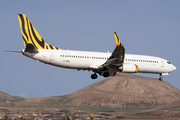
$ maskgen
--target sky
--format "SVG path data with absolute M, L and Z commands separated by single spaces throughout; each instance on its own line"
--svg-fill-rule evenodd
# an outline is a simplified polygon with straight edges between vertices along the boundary
M 25 14 L 39 33 L 47 43 L 58 47 L 62 49 L 89 51 L 112 52 L 116 46 L 113 32 L 116 32 L 125 48 L 125 53 L 130 54 L 137 54 L 154 56 L 163 58 L 169 60 L 172 64 L 176 66 L 177 70 L 171 73 L 167 76 L 163 76 L 163 79 L 179 89 L 180 89 L 180 76 L 179 72 L 180 64 L 179 60 L 180 42 L 180 0 L 99 0 L 98 1 L 92 0 L 68 0 L 70 1 L 62 0 L 33 0 L 29 1 L 21 0 L 16 1 L 6 0 L 0 0 L 0 42 L 1 40 L 0 49 L 0 53 L 1 57 L 0 62 L 0 90 L 8 94 L 15 96 L 21 96 L 25 98 L 29 98 L 66 95 L 74 92 L 104 79 L 101 75 L 96 80 L 92 80 L 90 76 L 94 72 L 72 70 L 46 65 L 43 63 L 37 62 L 29 58 L 17 53 L 8 53 L 3 50 L 19 50 L 24 49 L 23 42 L 18 20 L 17 14 Z M 137 75 L 147 77 L 159 78 L 158 74 L 154 75 L 150 74 L 134 74 Z

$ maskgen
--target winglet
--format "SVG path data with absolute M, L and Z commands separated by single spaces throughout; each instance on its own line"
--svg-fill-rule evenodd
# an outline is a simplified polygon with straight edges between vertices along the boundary
M 120 41 L 120 40 L 117 35 L 115 31 L 114 33 L 115 39 L 117 47 L 120 47 L 118 46 L 122 47 L 123 47 L 123 46 Z

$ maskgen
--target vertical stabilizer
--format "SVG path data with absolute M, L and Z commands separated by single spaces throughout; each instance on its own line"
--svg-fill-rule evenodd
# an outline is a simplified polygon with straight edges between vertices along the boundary
M 61 49 L 54 46 L 50 45 L 43 40 L 39 33 L 38 33 L 34 27 L 27 18 L 24 14 L 18 14 L 18 18 L 19 22 L 22 35 L 25 49 L 27 45 L 27 44 L 31 44 L 38 49 L 48 49 L 61 50 Z

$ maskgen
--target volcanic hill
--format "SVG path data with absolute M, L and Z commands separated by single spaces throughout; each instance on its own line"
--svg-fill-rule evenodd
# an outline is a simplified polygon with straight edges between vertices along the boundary
M 12 100 L 23 99 L 20 97 L 16 96 L 12 96 L 6 93 L 0 91 L 0 101 L 5 100 Z
M 108 78 L 96 83 L 75 92 L 67 95 L 50 97 L 38 98 L 23 99 L 16 101 L 12 101 L 13 105 L 5 102 L 0 102 L 0 107 L 8 106 L 13 108 L 17 107 L 28 108 L 34 107 L 43 108 L 53 108 L 64 109 L 92 111 L 120 111 L 124 110 L 131 111 L 137 110 L 137 108 L 140 110 L 144 110 L 144 108 L 160 110 L 166 109 L 170 110 L 172 107 L 174 111 L 175 110 L 179 110 L 180 96 L 180 90 L 165 81 L 159 81 L 158 79 L 141 77 L 125 73 L 118 73 L 116 76 Z M 7 97 L 2 97 L 2 93 L 0 93 L 0 100 L 7 100 Z
M 165 81 L 159 81 L 158 79 L 141 77 L 125 73 L 120 73 L 116 75 L 116 76 L 108 78 L 77 91 L 68 95 L 64 98 L 62 100 L 61 96 L 58 101 L 62 101 L 58 103 L 61 104 L 77 106 L 84 106 L 99 107 L 122 108 L 131 107 L 136 107 L 141 108 L 153 106 L 164 105 L 172 103 L 176 101 L 180 100 L 180 90 Z

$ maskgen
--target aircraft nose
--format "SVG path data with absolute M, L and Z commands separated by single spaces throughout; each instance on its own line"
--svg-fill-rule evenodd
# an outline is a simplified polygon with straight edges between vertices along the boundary
M 176 69 L 176 68 L 173 64 L 172 66 L 172 71 L 175 71 Z

